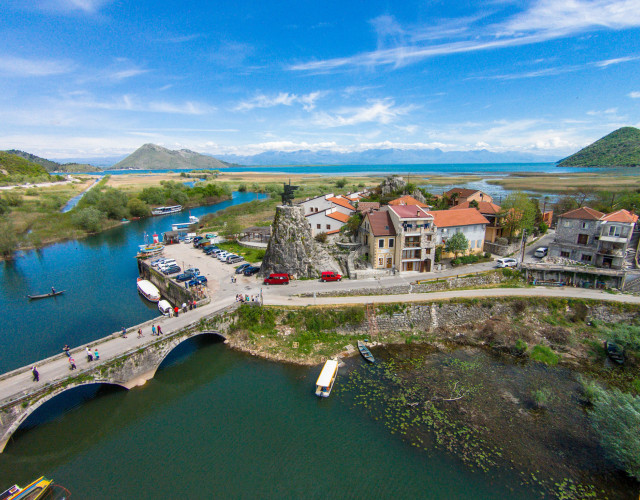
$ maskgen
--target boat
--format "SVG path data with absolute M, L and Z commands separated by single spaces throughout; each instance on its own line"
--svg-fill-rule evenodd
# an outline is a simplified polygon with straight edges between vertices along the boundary
M 170 312 L 172 309 L 171 305 L 168 301 L 163 299 L 158 302 L 158 308 L 161 313 L 165 316 L 169 316 Z
M 154 256 L 160 254 L 164 249 L 164 245 L 159 243 L 155 243 L 157 244 L 141 245 L 139 247 L 139 251 L 136 255 L 137 258 L 146 258 Z
M 331 391 L 338 373 L 338 361 L 330 358 L 325 364 L 316 382 L 316 395 L 320 397 L 328 397 Z
M 161 298 L 158 288 L 149 281 L 138 277 L 137 286 L 138 290 L 140 294 L 148 300 L 152 302 L 159 302 Z
M 123 218 L 121 219 L 121 223 L 128 223 L 131 221 L 127 220 L 129 219 Z
M 151 213 L 156 216 L 177 213 L 183 210 L 183 209 L 182 205 L 176 205 L 174 206 L 169 206 L 157 207 L 153 209 L 152 209 Z
M 62 290 L 58 291 L 53 291 L 47 294 L 33 295 L 27 295 L 28 300 L 33 300 L 47 298 L 57 296 L 62 294 L 66 291 L 65 290 Z
M 45 500 L 43 499 L 52 500 L 54 499 L 63 500 L 71 497 L 70 492 L 63 487 L 53 483 L 53 481 L 42 476 L 23 488 L 17 485 L 13 486 L 0 494 L 0 500 Z
M 363 341 L 358 340 L 357 343 L 358 349 L 360 353 L 364 358 L 366 360 L 372 363 L 376 362 L 374 357 Z
M 199 223 L 199 218 L 195 216 L 190 215 L 189 218 L 189 222 L 179 223 L 172 224 L 172 230 L 175 231 L 181 231 L 189 228 L 191 225 Z

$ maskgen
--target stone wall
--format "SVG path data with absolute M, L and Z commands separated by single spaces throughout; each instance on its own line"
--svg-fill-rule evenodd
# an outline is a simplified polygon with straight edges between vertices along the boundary
M 152 282 L 160 290 L 162 297 L 167 299 L 172 305 L 176 305 L 191 301 L 195 298 L 190 291 L 151 267 L 147 262 L 139 260 L 139 270 L 140 276 Z M 199 300 L 198 304 L 202 304 L 203 302 Z

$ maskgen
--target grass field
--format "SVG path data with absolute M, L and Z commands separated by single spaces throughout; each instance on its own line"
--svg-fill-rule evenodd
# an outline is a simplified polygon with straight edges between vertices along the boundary
M 523 175 L 512 175 L 506 178 L 494 179 L 486 179 L 489 184 L 499 185 L 508 190 L 523 190 L 544 193 L 559 193 L 583 190 L 622 191 L 640 189 L 640 175 L 627 174 L 599 173 L 584 173 L 551 175 L 547 174 Z

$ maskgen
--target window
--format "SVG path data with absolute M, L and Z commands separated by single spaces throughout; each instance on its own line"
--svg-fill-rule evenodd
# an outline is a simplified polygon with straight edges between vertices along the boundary
M 563 222 L 563 226 L 566 227 L 570 227 L 571 225 L 571 224 L 570 220 L 564 220 Z
M 378 260 L 378 265 L 379 267 L 383 267 L 384 265 L 384 258 L 382 257 L 381 256 Z
M 425 251 L 426 255 L 430 255 L 431 253 L 431 248 L 427 248 Z
M 321 224 L 317 224 L 317 229 L 321 229 Z
M 618 237 L 620 237 L 621 231 L 621 230 L 620 226 L 610 226 L 605 234 L 609 236 Z
M 587 222 L 582 222 L 582 228 L 584 229 L 588 229 L 589 227 L 589 223 Z
M 582 262 L 591 262 L 592 258 L 592 255 L 582 254 L 581 259 Z
M 568 251 L 561 251 L 560 253 L 560 257 L 569 258 L 570 258 L 570 252 Z
M 380 248 L 384 248 L 384 238 L 383 240 L 382 238 L 378 240 L 378 247 Z
M 577 244 L 580 245 L 587 245 L 588 243 L 588 234 L 579 234 L 578 237 Z
M 389 248 L 393 248 L 394 246 L 394 240 L 395 239 L 391 238 L 389 240 Z
M 326 224 L 326 229 L 329 230 L 331 229 L 331 225 L 330 224 Z

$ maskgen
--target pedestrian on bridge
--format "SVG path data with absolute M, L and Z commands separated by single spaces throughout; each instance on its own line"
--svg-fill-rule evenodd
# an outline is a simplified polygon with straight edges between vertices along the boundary
M 157 328 L 158 336 L 162 335 L 163 331 L 162 333 L 161 327 L 159 324 Z
M 64 344 L 66 345 L 63 348 L 63 352 L 68 356 L 66 357 L 71 357 L 70 352 L 70 346 L 69 348 L 68 344 Z
M 126 335 L 126 328 L 124 327 L 122 327 L 122 332 L 121 334 L 122 338 L 127 338 Z
M 70 370 L 75 370 L 76 368 L 75 361 L 71 356 L 69 359 L 70 366 Z
M 156 334 L 156 328 L 154 324 L 152 324 L 151 330 L 152 332 L 152 336 L 155 336 Z
M 34 382 L 38 382 L 39 380 L 39 373 L 36 366 L 34 365 L 32 368 L 33 380 Z
M 88 362 L 94 361 L 93 360 L 93 354 L 89 348 L 90 347 L 86 347 L 86 353 Z
M 96 361 L 100 359 L 99 353 L 97 348 L 95 348 L 94 351 L 94 357 Z
M 140 327 L 138 331 L 138 337 L 136 338 L 140 338 L 143 337 L 142 329 Z

